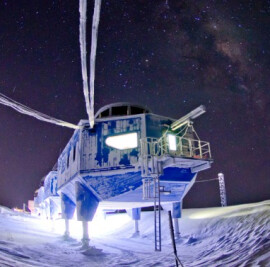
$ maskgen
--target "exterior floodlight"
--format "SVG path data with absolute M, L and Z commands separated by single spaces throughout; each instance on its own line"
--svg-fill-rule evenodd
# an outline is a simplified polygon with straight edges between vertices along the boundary
M 178 120 L 171 124 L 171 128 L 173 131 L 179 128 L 190 121 L 192 119 L 194 119 L 206 112 L 205 106 L 201 105 L 189 113 Z
M 126 134 L 113 136 L 108 137 L 105 141 L 106 145 L 121 150 L 136 148 L 138 146 L 138 142 L 137 133 L 128 133 L 130 134 Z
M 169 150 L 174 151 L 178 150 L 177 149 L 176 140 L 176 136 L 171 134 L 168 134 L 169 149 Z

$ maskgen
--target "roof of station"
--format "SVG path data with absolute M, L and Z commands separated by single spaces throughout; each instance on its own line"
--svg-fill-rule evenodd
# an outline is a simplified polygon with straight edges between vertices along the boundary
M 101 118 L 113 117 L 118 116 L 124 116 L 142 114 L 147 113 L 151 113 L 151 110 L 146 107 L 141 105 L 133 104 L 126 102 L 118 102 L 120 103 L 115 103 L 107 105 L 103 107 L 98 110 L 95 116 L 96 119 Z

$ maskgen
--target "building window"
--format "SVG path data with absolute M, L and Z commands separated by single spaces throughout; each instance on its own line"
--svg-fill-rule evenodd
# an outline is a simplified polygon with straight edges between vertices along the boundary
M 76 155 L 76 142 L 73 148 L 73 161 L 75 161 Z
M 69 154 L 68 152 L 67 159 L 67 168 L 69 168 Z
M 137 133 L 127 133 L 129 134 L 125 134 L 113 136 L 108 137 L 105 141 L 106 145 L 121 150 L 130 149 L 138 147 L 138 138 Z

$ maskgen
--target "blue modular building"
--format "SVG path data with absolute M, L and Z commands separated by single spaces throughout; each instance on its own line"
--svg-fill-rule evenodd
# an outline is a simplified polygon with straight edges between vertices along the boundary
M 55 219 L 58 218 L 61 213 L 61 205 L 60 198 L 57 191 L 58 191 L 57 186 L 57 176 L 58 178 L 57 172 L 57 168 L 56 170 L 54 166 L 54 169 L 47 174 L 44 181 L 44 200 L 45 206 L 46 216 L 51 219 Z
M 177 219 L 181 216 L 181 202 L 195 181 L 198 172 L 210 168 L 212 160 L 209 142 L 200 140 L 193 126 L 192 120 L 204 112 L 204 106 L 200 107 L 178 120 L 154 114 L 148 109 L 139 105 L 132 105 L 128 103 L 116 103 L 104 107 L 96 113 L 94 128 L 90 129 L 88 121 L 82 119 L 79 123 L 80 128 L 76 130 L 58 159 L 57 180 L 57 190 L 52 184 L 52 178 L 48 179 L 49 186 L 45 186 L 45 194 L 50 200 L 61 199 L 61 210 L 63 218 L 67 220 L 72 218 L 76 208 L 77 211 L 77 219 L 86 222 L 92 220 L 97 208 L 106 209 L 127 209 L 135 221 L 140 219 L 140 207 L 153 206 L 153 201 L 157 201 L 160 205 L 173 211 L 173 217 Z M 48 194 L 48 188 L 55 190 L 52 195 Z M 50 176 L 56 177 L 55 173 Z
M 45 216 L 45 206 L 44 199 L 45 201 L 44 190 L 44 181 L 45 177 L 43 177 L 40 182 L 40 187 L 35 191 L 34 196 L 34 207 L 35 213 L 41 216 Z
M 57 164 L 47 175 L 43 177 L 40 183 L 40 188 L 35 192 L 34 199 L 34 203 L 35 213 L 40 215 L 41 216 L 49 219 L 53 219 L 58 218 L 61 214 L 61 205 L 60 198 L 57 192 Z

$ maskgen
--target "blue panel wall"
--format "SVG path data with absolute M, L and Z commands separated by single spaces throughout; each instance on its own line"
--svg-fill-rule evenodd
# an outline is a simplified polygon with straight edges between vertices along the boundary
M 189 169 L 185 168 L 170 167 L 165 169 L 164 168 L 163 174 L 160 178 L 161 181 L 177 181 L 190 182 L 195 175 L 194 173 L 191 173 L 190 167 Z
M 79 140 L 80 142 L 80 130 L 76 130 L 73 135 L 69 142 L 61 154 L 58 159 L 58 188 L 61 188 L 62 185 L 66 183 L 69 179 L 77 173 L 79 168 L 80 147 Z
M 97 122 L 94 129 L 84 129 L 82 132 L 82 140 L 81 163 L 81 170 L 87 172 L 94 171 L 100 169 L 114 169 L 120 166 L 125 167 L 133 166 L 138 163 L 139 153 L 139 139 L 141 138 L 142 120 L 141 115 L 136 117 L 122 118 L 117 118 L 114 120 L 112 120 Z M 107 146 L 105 142 L 108 137 L 123 134 L 130 133 L 132 132 L 136 132 L 138 136 L 138 147 L 133 149 L 120 150 Z
M 58 196 L 57 191 L 58 190 L 57 185 L 57 172 L 55 171 L 51 171 L 46 177 L 44 181 L 44 190 L 45 198 L 48 198 L 50 196 Z
M 87 185 L 91 187 L 98 194 L 102 200 L 105 200 L 111 197 L 128 192 L 128 191 L 133 190 L 137 188 L 142 185 L 141 173 L 139 172 L 129 172 L 131 173 L 122 174 L 107 176 L 84 176 L 83 178 Z
M 78 149 L 77 148 L 79 140 L 79 137 L 80 131 L 78 130 L 77 129 L 69 142 L 66 147 L 61 154 L 58 161 L 58 168 L 60 171 L 60 173 L 64 173 L 66 169 L 70 166 L 73 160 L 73 155 L 72 153 L 74 148 Z

